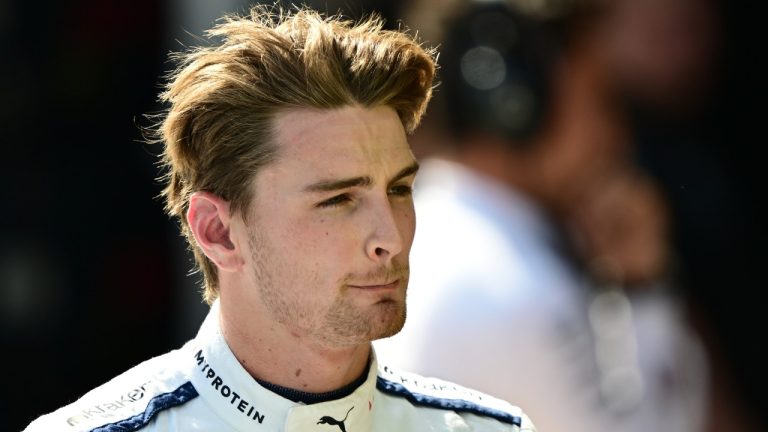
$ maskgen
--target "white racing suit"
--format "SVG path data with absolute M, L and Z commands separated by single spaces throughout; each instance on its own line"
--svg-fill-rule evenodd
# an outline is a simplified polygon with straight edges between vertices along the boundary
M 378 364 L 374 356 L 365 382 L 348 396 L 336 400 L 308 405 L 293 402 L 266 389 L 250 376 L 233 355 L 221 334 L 218 323 L 218 306 L 216 302 L 195 338 L 179 349 L 144 362 L 88 393 L 79 400 L 52 413 L 41 417 L 28 426 L 27 432 L 60 432 L 197 431 L 332 432 L 473 431 L 504 431 L 535 432 L 534 427 L 520 409 L 500 400 L 448 382 L 397 371 Z

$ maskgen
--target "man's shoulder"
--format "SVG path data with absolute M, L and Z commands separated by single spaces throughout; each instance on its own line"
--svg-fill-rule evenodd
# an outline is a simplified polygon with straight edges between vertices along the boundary
M 493 430 L 535 432 L 535 428 L 529 419 L 519 407 L 513 405 L 508 402 L 469 388 L 447 381 L 431 377 L 424 377 L 420 375 L 396 369 L 382 364 L 378 370 L 377 387 L 379 391 L 392 397 L 396 400 L 406 401 L 415 408 L 433 409 L 451 411 L 461 417 L 462 421 L 471 424 L 479 423 L 486 424 L 497 424 Z
M 53 412 L 38 418 L 26 428 L 24 432 L 63 431 L 71 432 L 90 431 L 108 432 L 113 431 L 131 431 L 138 430 L 145 426 L 159 413 L 169 408 L 183 404 L 197 397 L 197 392 L 191 384 L 185 372 L 179 369 L 179 349 L 143 362 L 84 395 L 76 401 Z

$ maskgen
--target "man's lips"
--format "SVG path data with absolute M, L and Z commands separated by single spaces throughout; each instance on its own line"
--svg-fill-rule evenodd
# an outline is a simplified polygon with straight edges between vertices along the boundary
M 390 282 L 379 282 L 360 284 L 349 284 L 348 286 L 352 288 L 362 289 L 367 290 L 377 290 L 396 289 L 400 284 L 401 279 L 397 279 Z

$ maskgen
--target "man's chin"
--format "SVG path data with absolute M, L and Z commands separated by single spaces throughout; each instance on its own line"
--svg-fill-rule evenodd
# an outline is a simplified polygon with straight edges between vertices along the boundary
M 374 340 L 390 337 L 398 333 L 403 327 L 405 320 L 405 301 L 386 299 L 364 308 L 337 308 L 330 314 L 326 316 L 327 320 L 325 326 L 315 329 L 316 335 L 331 345 L 340 346 L 351 346 L 368 343 Z
M 374 319 L 374 323 L 372 327 L 371 341 L 386 338 L 393 336 L 401 331 L 404 325 L 406 316 L 406 309 L 404 303 L 393 301 L 388 301 L 378 305 L 383 309 L 378 311 L 379 316 Z

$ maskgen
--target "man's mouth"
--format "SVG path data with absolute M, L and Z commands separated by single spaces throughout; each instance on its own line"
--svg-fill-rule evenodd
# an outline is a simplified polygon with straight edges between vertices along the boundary
M 392 281 L 385 281 L 367 282 L 363 284 L 349 284 L 348 286 L 352 288 L 362 289 L 367 290 L 393 290 L 398 288 L 401 282 L 401 279 L 396 279 Z

